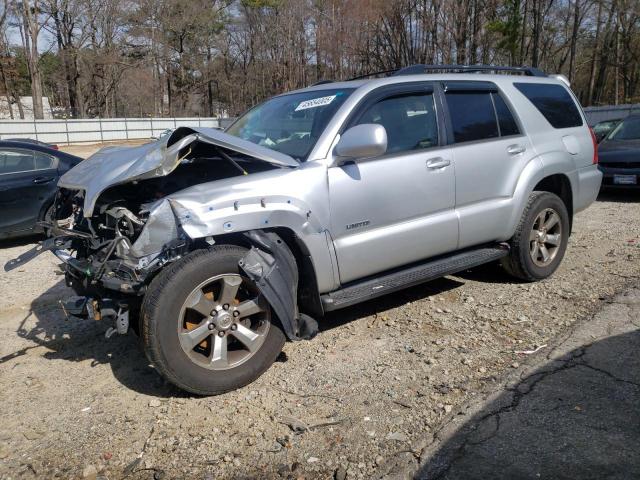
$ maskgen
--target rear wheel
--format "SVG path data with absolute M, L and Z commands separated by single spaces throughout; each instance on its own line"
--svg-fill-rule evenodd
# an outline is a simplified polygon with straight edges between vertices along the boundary
M 569 231 L 569 216 L 564 202 L 554 193 L 536 191 L 531 194 L 515 234 L 510 241 L 511 250 L 509 255 L 502 262 L 503 266 L 511 275 L 526 281 L 536 281 L 549 277 L 558 267 L 565 253 L 568 241 Z
M 238 261 L 247 253 L 245 249 L 234 246 L 215 246 L 210 249 L 193 252 L 164 270 L 151 284 L 142 306 L 142 338 L 148 357 L 163 376 L 179 387 L 193 393 L 207 395 L 218 394 L 244 386 L 259 377 L 275 360 L 284 345 L 285 337 L 278 324 L 272 318 L 271 309 L 253 282 L 239 270 Z

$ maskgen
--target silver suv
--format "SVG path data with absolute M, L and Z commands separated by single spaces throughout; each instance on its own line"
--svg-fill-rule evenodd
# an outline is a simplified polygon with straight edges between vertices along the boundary
M 537 281 L 552 275 L 563 258 L 575 213 L 593 203 L 601 183 L 594 138 L 567 81 L 529 68 L 418 66 L 404 68 L 385 78 L 323 83 L 272 98 L 248 111 L 225 131 L 183 127 L 156 142 L 133 148 L 105 148 L 64 175 L 59 182 L 53 238 L 5 266 L 12 269 L 44 250 L 52 250 L 65 264 L 66 282 L 79 294 L 62 304 L 67 314 L 114 321 L 106 335 L 137 329 L 152 363 L 171 383 L 196 394 L 218 394 L 248 384 L 264 372 L 278 356 L 286 340 L 312 339 L 323 314 L 406 287 L 489 262 L 500 261 L 506 272 L 523 281 Z

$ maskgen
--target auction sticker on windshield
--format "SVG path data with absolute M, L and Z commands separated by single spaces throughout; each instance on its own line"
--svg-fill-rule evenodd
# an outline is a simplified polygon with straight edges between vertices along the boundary
M 327 96 L 308 100 L 302 102 L 296 107 L 295 111 L 298 111 L 311 108 L 328 105 L 336 98 L 336 95 Z

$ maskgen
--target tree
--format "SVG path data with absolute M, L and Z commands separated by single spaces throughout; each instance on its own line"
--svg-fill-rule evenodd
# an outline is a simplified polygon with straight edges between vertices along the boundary
M 42 95 L 42 80 L 39 65 L 38 39 L 44 22 L 41 18 L 40 6 L 38 0 L 21 0 L 21 4 L 16 4 L 17 14 L 19 21 L 20 31 L 30 77 L 31 87 L 31 92 L 34 118 L 39 119 L 44 118 Z

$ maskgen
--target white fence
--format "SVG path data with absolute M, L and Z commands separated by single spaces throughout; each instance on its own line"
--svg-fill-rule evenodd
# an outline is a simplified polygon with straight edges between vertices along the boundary
M 0 139 L 15 138 L 32 138 L 43 142 L 59 144 L 92 143 L 138 139 L 145 139 L 158 136 L 167 129 L 172 129 L 182 126 L 197 126 L 217 128 L 225 128 L 229 123 L 231 119 L 195 118 L 121 118 L 99 119 L 41 120 L 0 120 Z
M 597 106 L 584 108 L 585 113 L 589 125 L 592 126 L 601 121 L 622 119 L 634 113 L 640 113 L 640 104 L 625 104 L 621 105 Z

